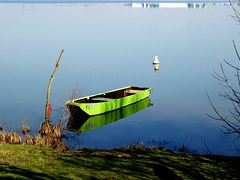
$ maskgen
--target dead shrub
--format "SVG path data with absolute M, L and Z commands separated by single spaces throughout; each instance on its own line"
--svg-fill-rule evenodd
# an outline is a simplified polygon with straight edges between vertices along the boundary
M 50 123 L 51 122 L 44 121 L 41 125 L 39 130 L 39 134 L 35 134 L 33 137 L 27 134 L 28 133 L 30 132 L 30 127 L 26 126 L 22 126 L 22 134 L 23 134 L 25 138 L 24 143 L 20 135 L 16 133 L 3 133 L 3 129 L 0 125 L 0 142 L 5 143 L 12 144 L 16 144 L 33 145 L 44 147 L 47 147 L 55 149 L 59 151 L 64 151 L 68 150 L 68 148 L 66 144 L 63 140 L 62 132 L 62 128 L 60 123 L 55 125 Z
M 63 142 L 62 138 L 62 134 L 61 125 L 59 124 L 54 125 L 48 122 L 49 121 L 44 121 L 41 125 L 39 130 L 40 136 L 36 136 L 34 141 L 36 141 L 36 145 L 38 144 L 39 146 L 52 148 L 58 150 L 64 151 L 68 149 L 68 148 L 65 142 Z
M 38 135 L 35 134 L 33 138 L 34 145 L 39 146 L 41 146 L 40 143 L 41 145 L 40 140 L 41 142 L 41 137 L 38 133 Z
M 30 127 L 28 126 L 23 125 L 22 128 L 22 134 L 26 134 L 30 132 Z
M 58 138 L 62 137 L 61 129 L 60 124 L 53 126 L 53 136 L 56 137 L 60 137 Z
M 68 147 L 65 142 L 61 141 L 60 143 L 59 141 L 56 147 L 56 150 L 59 151 L 64 151 L 68 150 Z
M 2 126 L 0 124 L 0 142 L 4 142 L 5 140 L 5 135 L 4 135 Z
M 29 135 L 27 135 L 24 143 L 26 145 L 34 145 L 34 143 L 33 138 Z
M 4 138 L 5 142 L 5 143 L 12 144 L 22 144 L 22 140 L 21 136 L 15 133 L 6 133 L 5 136 L 5 140 Z
M 0 141 L 3 143 L 7 142 L 6 141 L 6 135 L 2 133 L 1 135 L 0 133 Z

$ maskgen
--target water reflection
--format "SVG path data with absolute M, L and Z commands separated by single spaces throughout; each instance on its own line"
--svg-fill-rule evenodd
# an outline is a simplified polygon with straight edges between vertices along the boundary
M 157 72 L 159 71 L 159 64 L 153 64 L 154 68 L 154 71 Z
M 91 116 L 91 117 L 85 114 L 81 113 L 73 113 L 69 119 L 67 126 L 67 130 L 72 131 L 78 132 L 79 133 L 91 130 L 108 124 L 124 118 L 131 115 L 148 107 L 151 105 L 149 97 L 145 99 L 129 106 L 122 108 L 118 110 L 103 114 L 95 116 Z
M 153 62 L 153 64 L 155 72 L 158 72 L 159 70 L 159 63 L 158 56 L 155 56 L 155 58 Z
M 133 3 L 129 5 L 133 7 L 134 8 L 206 8 L 207 6 L 207 4 L 205 3 Z M 219 4 L 215 3 L 213 5 L 217 6 Z
M 234 61 L 236 55 L 232 51 L 232 39 L 239 39 L 238 30 L 235 21 L 228 17 L 233 13 L 231 7 L 221 2 L 216 9 L 212 4 L 207 4 L 207 8 L 203 9 L 181 8 L 144 9 L 144 8 L 137 9 L 121 4 L 36 4 L 0 4 L 0 20 L 1 24 L 0 35 L 1 39 L 0 80 L 4 85 L 0 89 L 0 123 L 7 126 L 10 130 L 17 131 L 22 124 L 21 118 L 30 116 L 31 120 L 27 123 L 34 132 L 38 130 L 44 113 L 46 85 L 60 49 L 64 48 L 69 52 L 64 55 L 62 63 L 53 84 L 51 97 L 52 107 L 57 109 L 63 105 L 63 101 L 78 83 L 82 96 L 103 92 L 107 89 L 128 84 L 153 87 L 155 90 L 151 97 L 154 107 L 144 109 L 115 123 L 85 133 L 78 137 L 85 147 L 92 148 L 113 148 L 119 145 L 126 145 L 138 140 L 170 141 L 179 148 L 187 137 L 192 149 L 198 149 L 200 154 L 204 140 L 213 153 L 221 155 L 240 155 L 232 146 L 232 137 L 223 142 L 219 140 L 221 124 L 206 117 L 206 113 L 211 113 L 211 108 L 206 96 L 205 89 L 207 89 L 215 102 L 223 109 L 225 103 L 216 92 L 223 90 L 211 75 L 214 70 L 218 70 L 218 51 L 225 58 Z M 159 55 L 161 66 L 158 73 L 154 72 L 152 62 L 155 55 Z M 61 111 L 52 113 L 52 123 L 58 123 L 61 116 Z

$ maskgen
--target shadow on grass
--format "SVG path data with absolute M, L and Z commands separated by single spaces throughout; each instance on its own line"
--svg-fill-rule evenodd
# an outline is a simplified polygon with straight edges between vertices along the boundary
M 240 158 L 238 157 L 205 156 L 177 154 L 166 152 L 153 152 L 147 151 L 143 152 L 116 150 L 112 151 L 90 150 L 80 150 L 82 151 L 61 153 L 57 152 L 47 152 L 48 158 L 47 167 L 50 169 L 43 169 L 47 166 L 36 166 L 33 170 L 29 167 L 22 168 L 14 166 L 14 163 L 10 166 L 6 164 L 0 164 L 0 179 L 60 179 L 72 178 L 73 179 L 151 179 L 219 179 L 236 179 L 240 177 Z M 46 156 L 38 156 L 44 158 Z
M 124 156 L 120 157 L 109 155 L 82 155 L 75 158 L 77 165 L 83 167 L 86 171 L 94 169 L 94 174 L 91 174 L 91 177 L 99 178 L 98 177 L 99 174 L 104 176 L 104 172 L 106 174 L 111 173 L 111 177 L 123 178 L 130 177 L 136 179 L 183 179 L 187 178 L 190 179 L 212 179 L 238 177 L 240 176 L 240 168 L 235 166 L 240 163 L 240 158 L 237 157 L 231 158 L 228 163 L 228 157 L 214 156 L 200 156 L 177 154 L 163 154 L 159 155 L 148 153 L 144 153 L 139 153 L 139 157 L 136 153 L 128 157 Z M 75 164 L 72 160 L 62 159 L 62 160 L 69 165 Z M 85 157 L 85 160 L 81 159 L 81 158 Z
M 166 167 L 163 165 L 151 163 L 149 163 L 148 166 L 152 168 L 156 176 L 161 179 L 165 179 L 178 180 L 182 179 L 182 178 L 178 176 L 171 170 L 167 167 Z
M 37 180 L 46 179 L 51 179 L 53 180 L 58 179 L 51 176 L 49 176 L 43 173 L 37 173 L 27 169 L 15 167 L 16 166 L 9 166 L 4 164 L 0 164 L 0 179 L 33 179 Z M 1 174 L 1 172 L 4 172 L 4 174 Z
M 84 172 L 75 175 L 79 177 L 103 179 L 107 178 L 126 179 L 174 179 L 183 179 L 176 175 L 174 171 L 169 168 L 165 163 L 160 161 L 156 159 L 149 158 L 135 157 L 118 157 L 109 155 L 105 156 L 91 155 L 83 155 L 79 156 L 75 156 L 74 159 L 69 159 L 65 155 L 58 159 L 65 163 L 65 166 L 69 166 L 73 167 L 75 166 L 84 169 Z

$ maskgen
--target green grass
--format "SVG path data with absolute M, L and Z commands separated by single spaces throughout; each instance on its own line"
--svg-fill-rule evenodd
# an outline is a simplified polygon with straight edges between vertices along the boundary
M 103 150 L 98 150 L 84 149 L 77 151 L 58 152 L 52 149 L 32 146 L 0 144 L 0 179 L 239 179 L 240 175 L 240 157 L 233 157 L 213 156 L 203 155 L 177 154 L 165 151 L 153 151 L 144 149 L 138 150 L 125 149 Z

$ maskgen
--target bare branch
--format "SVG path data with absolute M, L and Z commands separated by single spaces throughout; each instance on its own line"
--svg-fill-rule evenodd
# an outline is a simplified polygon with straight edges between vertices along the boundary
M 220 121 L 221 119 L 222 118 L 217 118 L 212 116 L 207 113 L 206 114 L 207 116 L 215 120 L 216 120 Z
M 229 0 L 231 6 L 234 12 L 235 16 L 232 16 L 231 14 L 231 16 L 235 21 L 240 22 L 240 14 L 234 7 L 231 1 Z
M 235 96 L 232 97 L 231 95 L 226 92 L 223 92 L 226 94 L 221 94 L 221 93 L 218 95 L 222 96 L 222 97 L 227 99 L 238 104 L 240 103 L 240 100 L 239 102 L 237 98 L 234 98 Z
M 214 71 L 213 72 L 212 76 L 216 79 L 221 82 L 225 82 L 226 81 L 225 78 L 220 75 Z
M 212 154 L 207 145 L 204 140 L 204 144 L 207 150 L 207 153 L 211 155 L 212 155 Z M 206 152 L 206 151 L 205 150 L 205 152 Z
M 240 99 L 236 93 L 236 92 L 230 83 L 226 75 L 222 65 L 220 60 L 219 64 L 220 62 L 220 67 L 225 80 L 225 82 L 227 85 L 231 90 L 234 95 L 237 99 L 237 101 L 240 101 Z
M 237 77 L 239 88 L 240 86 L 240 77 L 239 74 L 240 76 L 238 69 L 237 71 Z
M 234 49 L 236 54 L 238 58 L 239 61 L 240 59 L 240 57 L 238 51 L 236 47 L 235 41 L 233 40 Z
M 219 118 L 219 121 L 220 119 L 222 121 L 230 127 L 230 130 L 228 127 L 227 129 L 235 132 L 239 134 L 240 134 L 240 131 L 233 126 L 229 122 L 225 117 L 224 119 L 215 107 L 212 102 L 209 95 L 208 94 L 207 90 L 206 92 L 207 96 L 209 101 L 211 105 L 211 106 Z M 212 118 L 214 119 L 218 119 L 218 118 Z
M 231 64 L 227 61 L 224 59 L 224 62 L 233 68 L 239 71 L 240 69 L 235 66 Z

